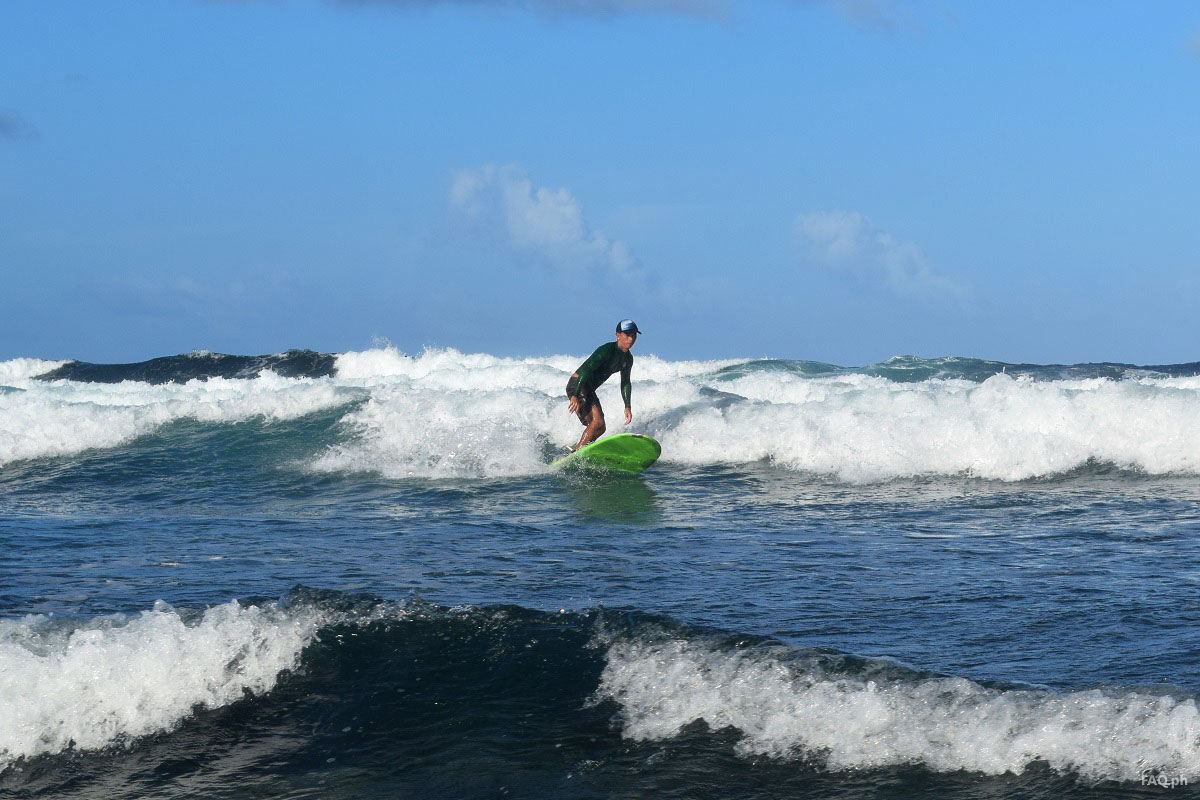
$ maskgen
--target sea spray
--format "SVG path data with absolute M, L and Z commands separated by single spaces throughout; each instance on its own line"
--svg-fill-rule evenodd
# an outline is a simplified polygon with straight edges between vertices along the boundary
M 286 612 L 273 607 L 245 606 L 232 602 L 210 608 L 194 621 L 164 603 L 138 615 L 100 618 L 65 630 L 52 618 L 28 618 L 20 621 L 0 620 L 0 757 L 0 771 L 15 760 L 73 749 L 88 750 L 129 742 L 140 736 L 173 729 L 197 708 L 219 708 L 246 696 L 270 691 L 284 670 L 294 668 L 301 652 L 322 624 L 323 616 L 309 608 Z
M 937 772 L 1021 773 L 1037 761 L 1087 780 L 1139 781 L 1148 771 L 1200 779 L 1200 713 L 1194 700 L 1134 691 L 1088 691 L 1060 692 L 989 688 L 960 677 L 875 678 L 827 671 L 814 661 L 790 658 L 777 647 L 728 648 L 699 638 L 643 636 L 610 640 L 596 700 L 611 700 L 619 704 L 623 734 L 632 740 L 667 740 L 699 720 L 713 730 L 732 728 L 739 734 L 738 751 L 744 755 L 817 760 L 833 771 L 920 765 Z

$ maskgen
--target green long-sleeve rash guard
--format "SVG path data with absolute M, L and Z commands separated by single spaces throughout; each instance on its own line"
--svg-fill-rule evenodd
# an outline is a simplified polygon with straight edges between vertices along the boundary
M 579 397 L 588 391 L 593 391 L 607 380 L 610 376 L 619 371 L 621 375 L 621 393 L 625 408 L 631 408 L 632 385 L 630 376 L 633 362 L 633 357 L 631 353 L 620 350 L 615 342 L 607 342 L 596 349 L 593 353 L 575 372 L 580 376 L 575 392 Z

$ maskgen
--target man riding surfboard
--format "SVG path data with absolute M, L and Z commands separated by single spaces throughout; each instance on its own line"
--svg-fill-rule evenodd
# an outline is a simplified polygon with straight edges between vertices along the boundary
M 606 430 L 603 411 L 595 390 L 615 373 L 621 372 L 621 394 L 624 402 L 625 422 L 626 426 L 632 421 L 631 402 L 632 385 L 630 378 L 633 360 L 630 350 L 640 332 L 634 320 L 626 319 L 617 323 L 615 342 L 608 342 L 598 347 L 569 379 L 566 390 L 569 401 L 569 411 L 576 414 L 585 429 L 574 451 L 598 439 Z

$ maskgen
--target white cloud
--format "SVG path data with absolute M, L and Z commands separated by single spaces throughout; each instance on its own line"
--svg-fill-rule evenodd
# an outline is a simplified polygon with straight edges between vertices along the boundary
M 965 300 L 968 293 L 966 287 L 935 271 L 919 247 L 911 242 L 900 241 L 889 233 L 878 229 L 864 215 L 854 212 L 831 211 L 800 214 L 795 221 L 795 233 L 802 257 L 806 262 L 847 272 L 868 284 L 881 284 L 895 293 L 910 296 L 942 295 Z
M 455 175 L 450 192 L 450 205 L 474 225 L 500 240 L 514 251 L 542 262 L 557 271 L 568 273 L 604 272 L 624 279 L 643 277 L 643 271 L 625 242 L 611 239 L 587 226 L 580 203 L 564 188 L 535 187 L 519 168 L 486 166 L 476 170 L 461 171 Z

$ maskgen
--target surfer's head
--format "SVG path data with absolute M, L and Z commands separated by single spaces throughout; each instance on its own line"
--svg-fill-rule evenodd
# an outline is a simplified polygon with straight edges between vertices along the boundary
M 633 320 L 627 319 L 617 323 L 616 330 L 616 338 L 618 346 L 621 350 L 628 351 L 636 340 L 637 336 L 640 332 L 636 324 Z

